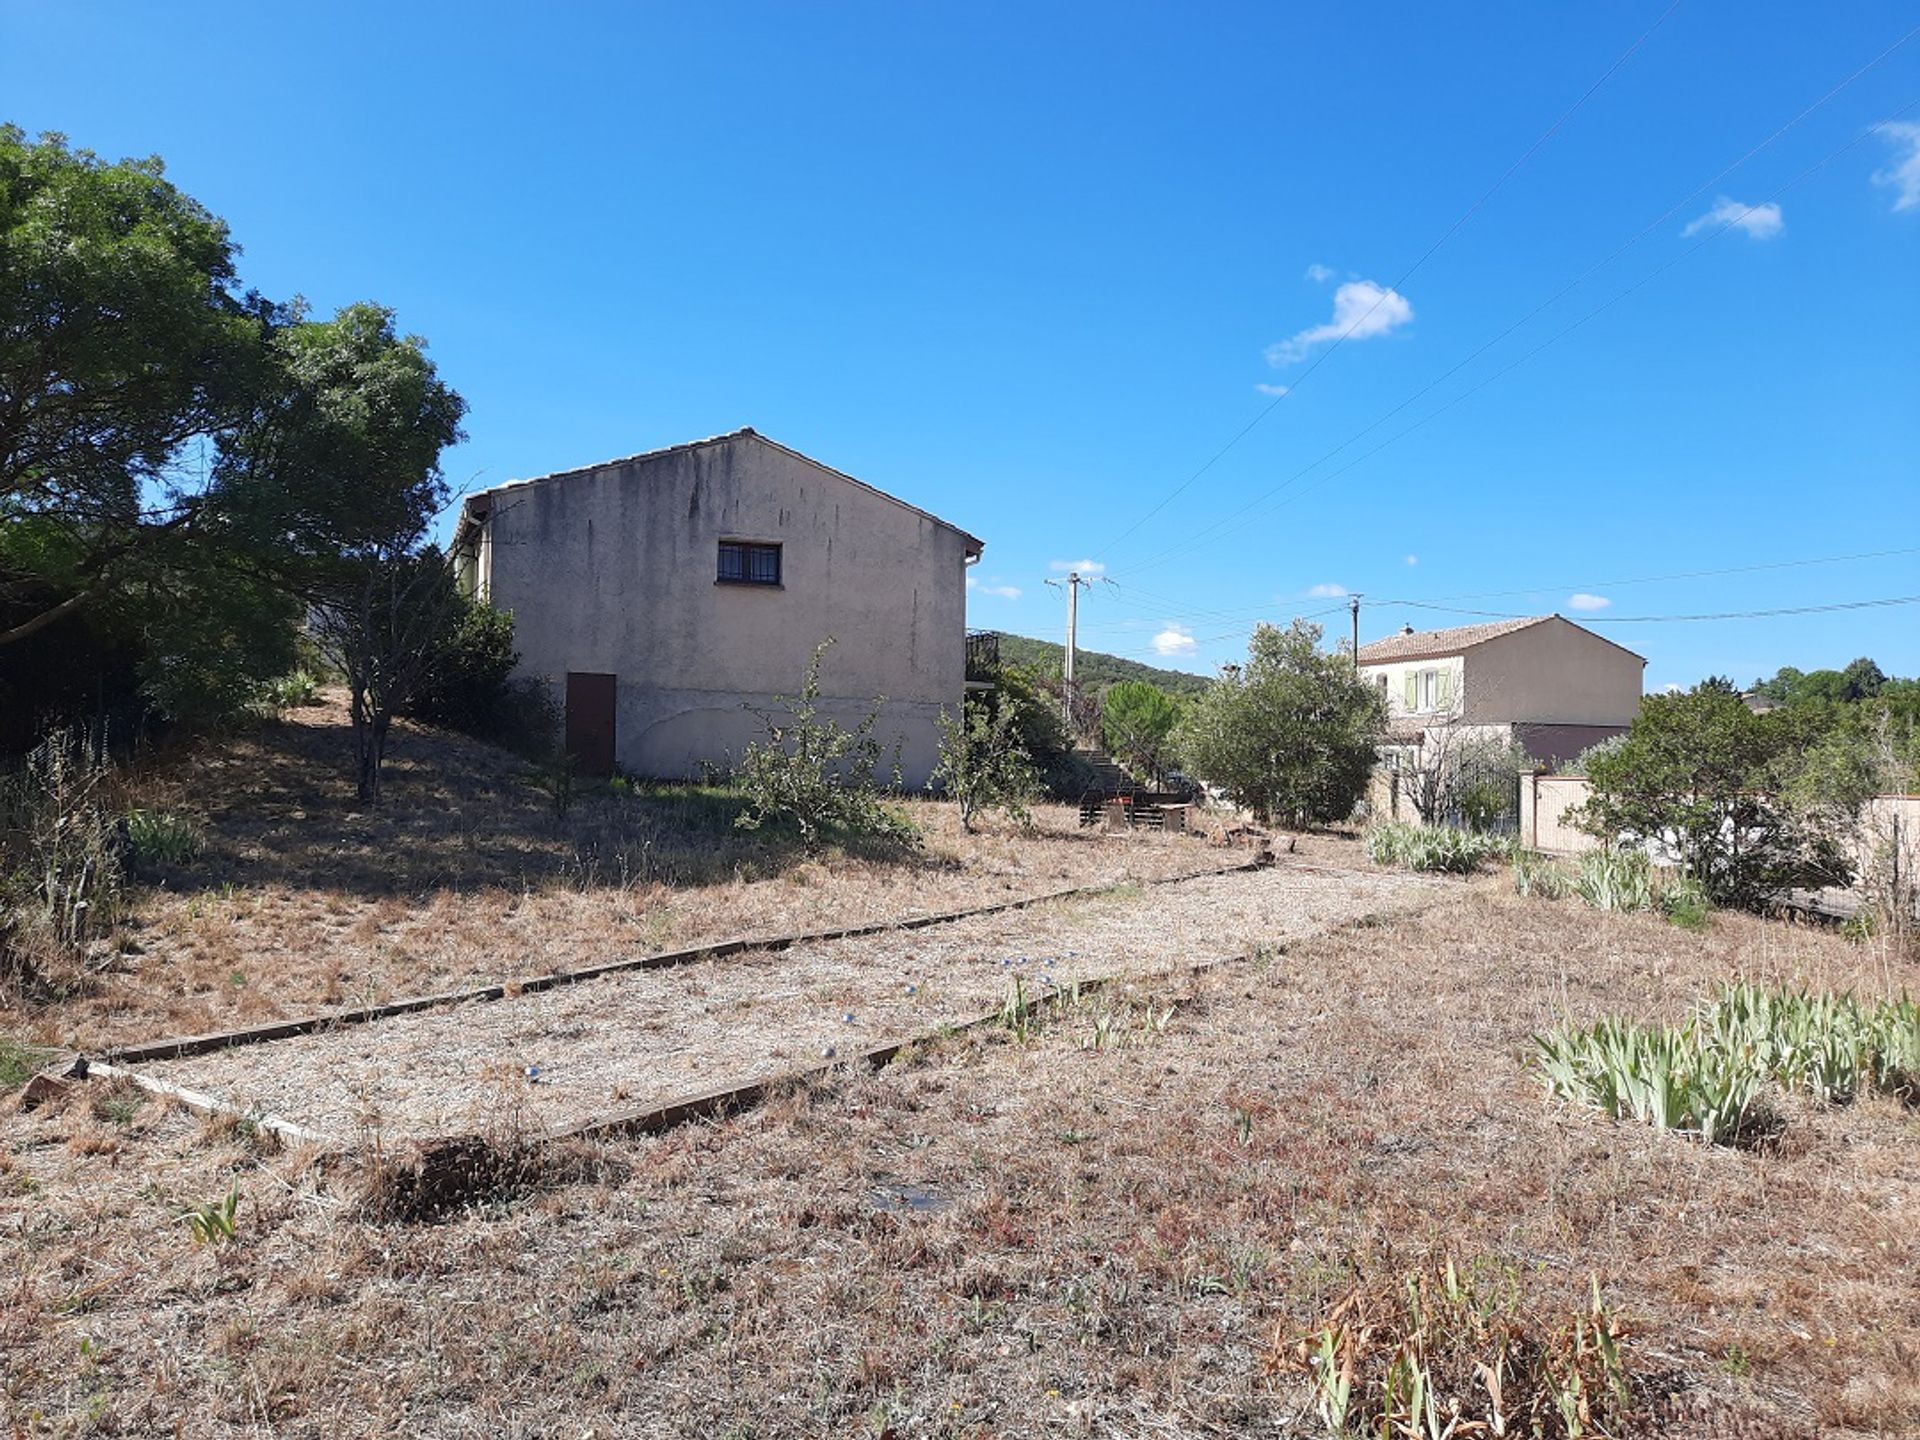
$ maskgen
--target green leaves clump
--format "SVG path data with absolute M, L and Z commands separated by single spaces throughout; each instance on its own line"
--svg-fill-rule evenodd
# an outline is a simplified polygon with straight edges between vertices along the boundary
M 1806 1093 L 1821 1103 L 1845 1103 L 1864 1086 L 1909 1095 L 1920 1082 L 1920 1007 L 1908 999 L 1864 1004 L 1852 995 L 1768 988 L 1741 981 L 1716 987 L 1712 999 L 1677 1027 L 1639 1024 L 1609 1017 L 1585 1027 L 1565 1026 L 1535 1038 L 1535 1060 L 1551 1094 L 1592 1105 L 1618 1118 L 1631 1117 L 1658 1128 L 1695 1135 L 1711 1143 L 1732 1143 L 1741 1136 L 1766 1085 Z
M 1511 842 L 1499 836 L 1447 827 L 1388 822 L 1367 830 L 1364 843 L 1367 856 L 1374 864 L 1399 866 L 1416 871 L 1461 874 L 1474 873 L 1486 860 L 1506 857 L 1512 850 Z
M 1230 668 L 1199 697 L 1171 741 L 1190 769 L 1262 819 L 1300 826 L 1345 820 L 1366 792 L 1377 758 L 1377 742 L 1384 725 L 1384 706 L 1376 688 L 1357 677 L 1350 658 L 1319 650 L 1320 627 L 1298 620 L 1287 631 L 1264 623 L 1254 631 L 1245 667 Z

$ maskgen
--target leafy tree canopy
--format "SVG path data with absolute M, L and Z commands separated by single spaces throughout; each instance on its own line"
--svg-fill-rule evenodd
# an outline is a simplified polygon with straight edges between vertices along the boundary
M 1262 818 L 1302 825 L 1347 819 L 1367 788 L 1385 719 L 1377 688 L 1357 677 L 1349 659 L 1319 650 L 1321 627 L 1297 620 L 1286 631 L 1264 623 L 1253 633 L 1247 665 L 1223 675 L 1194 705 L 1174 741 L 1190 768 Z

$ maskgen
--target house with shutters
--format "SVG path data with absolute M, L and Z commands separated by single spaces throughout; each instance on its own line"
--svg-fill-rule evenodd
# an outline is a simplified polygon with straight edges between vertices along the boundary
M 1410 626 L 1398 634 L 1361 646 L 1356 657 L 1361 675 L 1380 687 L 1388 710 L 1388 762 L 1395 751 L 1431 745 L 1434 731 L 1482 733 L 1517 741 L 1535 761 L 1547 767 L 1568 759 L 1600 740 L 1625 732 L 1640 709 L 1645 658 L 1555 613 L 1416 633 Z
M 798 693 L 816 646 L 833 639 L 821 665 L 819 710 L 852 727 L 884 696 L 875 735 L 899 760 L 902 783 L 923 787 L 937 763 L 940 713 L 960 707 L 967 681 L 966 569 L 980 558 L 983 542 L 940 517 L 747 429 L 725 435 L 501 485 L 467 498 L 452 542 L 456 572 L 467 591 L 513 614 L 520 675 L 547 687 L 564 714 L 566 744 L 584 771 L 680 779 L 731 766 L 779 708 L 778 697 Z

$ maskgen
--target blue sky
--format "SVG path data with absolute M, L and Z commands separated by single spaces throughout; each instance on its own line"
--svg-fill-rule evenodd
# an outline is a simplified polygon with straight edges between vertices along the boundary
M 1362 637 L 1472 620 L 1471 609 L 1593 619 L 1794 608 L 1920 593 L 1920 35 L 1764 143 L 1920 22 L 1911 2 L 1820 7 L 1642 0 L 1602 6 L 899 6 L 118 5 L 0 0 L 0 117 L 111 154 L 163 154 L 174 178 L 232 224 L 248 284 L 326 308 L 365 298 L 392 304 L 471 403 L 470 440 L 448 459 L 454 482 L 490 484 L 748 425 L 950 518 L 987 540 L 970 605 L 971 623 L 1057 638 L 1065 618 L 1057 566 L 1090 559 L 1111 579 L 1082 600 L 1082 644 L 1205 672 L 1241 652 L 1251 621 L 1343 607 L 1336 590 L 1363 591 Z M 1649 658 L 1648 686 L 1875 656 L 1890 671 L 1920 674 L 1920 605 L 1741 620 L 1596 626 Z M 1529 156 L 1528 151 L 1644 35 L 1644 43 Z

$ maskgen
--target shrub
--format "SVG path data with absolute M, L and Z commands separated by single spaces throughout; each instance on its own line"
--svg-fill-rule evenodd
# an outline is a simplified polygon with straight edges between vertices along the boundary
M 197 858 L 202 848 L 202 839 L 190 821 L 174 813 L 135 809 L 126 815 L 127 837 L 135 862 L 144 867 L 185 865 Z
M 1017 716 L 1013 706 L 997 700 L 964 704 L 958 716 L 941 713 L 940 761 L 932 777 L 957 804 L 964 831 L 972 832 L 977 814 L 998 809 L 1023 826 L 1031 822 L 1027 804 L 1040 789 L 1039 775 L 1012 730 Z
M 1488 834 L 1445 827 L 1389 822 L 1369 828 L 1364 843 L 1367 856 L 1375 864 L 1401 866 L 1415 871 L 1466 874 L 1475 872 L 1486 860 L 1506 856 L 1513 848 L 1508 840 Z
M 1191 707 L 1171 743 L 1194 772 L 1261 819 L 1301 826 L 1346 820 L 1365 793 L 1378 759 L 1377 743 L 1384 724 L 1384 706 L 1376 687 L 1356 676 L 1351 660 L 1319 650 L 1320 628 L 1298 620 L 1288 631 L 1264 623 L 1255 629 L 1244 669 L 1223 673 Z
M 1183 700 L 1144 680 L 1125 680 L 1110 686 L 1101 697 L 1100 725 L 1106 749 L 1126 763 L 1158 780 L 1174 761 L 1170 740 L 1182 714 Z
M 1667 878 L 1657 887 L 1659 891 L 1658 903 L 1661 912 L 1671 923 L 1684 929 L 1699 930 L 1706 928 L 1711 918 L 1712 906 L 1703 886 L 1689 876 L 1676 874 Z
M 1610 749 L 1590 751 L 1584 759 L 1592 792 L 1580 823 L 1607 842 L 1624 835 L 1658 840 L 1671 848 L 1714 903 L 1758 907 L 1783 888 L 1847 883 L 1852 870 L 1839 846 L 1832 806 L 1809 810 L 1774 793 L 1791 774 L 1801 739 L 1786 712 L 1753 713 L 1729 685 L 1709 681 L 1684 694 L 1647 696 L 1628 734 Z
M 735 822 L 740 828 L 757 829 L 771 822 L 792 824 L 798 832 L 804 848 L 812 853 L 834 831 L 850 839 L 909 845 L 919 838 L 913 824 L 883 803 L 877 774 L 885 753 L 874 733 L 882 702 L 878 701 L 851 731 L 819 711 L 819 673 L 826 650 L 834 643 L 831 637 L 815 649 L 799 696 L 779 697 L 787 712 L 783 717 L 757 711 L 766 728 L 767 740 L 747 745 L 734 776 L 748 808 Z

